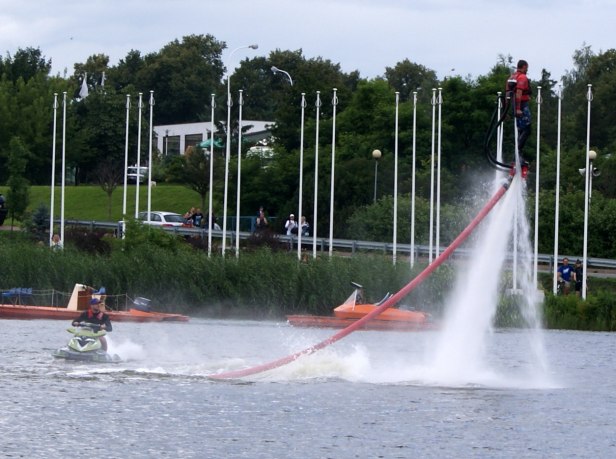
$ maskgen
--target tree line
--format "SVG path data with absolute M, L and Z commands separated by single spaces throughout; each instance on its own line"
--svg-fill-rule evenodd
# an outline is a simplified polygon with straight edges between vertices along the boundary
M 452 234 L 468 212 L 473 192 L 490 170 L 483 151 L 486 133 L 496 106 L 496 94 L 503 91 L 514 60 L 510 56 L 498 55 L 492 67 L 478 77 L 456 75 L 439 80 L 433 70 L 407 59 L 386 68 L 380 77 L 363 79 L 358 71 L 343 72 L 338 64 L 322 57 L 307 58 L 301 50 L 274 50 L 267 56 L 245 57 L 230 77 L 233 98 L 241 88 L 244 94 L 243 119 L 272 120 L 274 157 L 265 164 L 262 158 L 242 158 L 242 207 L 249 214 L 263 204 L 270 215 L 284 215 L 297 211 L 299 180 L 301 101 L 305 94 L 303 209 L 313 209 L 315 146 L 319 145 L 318 215 L 328 216 L 333 121 L 332 90 L 337 88 L 335 207 L 335 237 L 386 239 L 391 238 L 391 196 L 393 192 L 395 136 L 395 92 L 399 92 L 398 185 L 401 226 L 408 227 L 408 205 L 412 184 L 412 147 L 416 148 L 415 188 L 419 202 L 419 221 L 424 221 L 430 192 L 433 117 L 432 88 L 442 88 L 441 201 L 445 210 L 442 235 Z M 24 48 L 0 58 L 0 184 L 7 186 L 20 175 L 33 184 L 50 184 L 54 94 L 67 93 L 66 162 L 73 184 L 99 183 L 102 176 L 118 177 L 102 171 L 123 169 L 124 161 L 127 93 L 133 97 L 129 118 L 129 162 L 136 162 L 139 116 L 135 105 L 139 91 L 146 95 L 141 139 L 147 139 L 149 128 L 146 114 L 149 91 L 154 90 L 154 124 L 170 124 L 210 120 L 211 93 L 215 95 L 216 136 L 226 140 L 226 72 L 223 56 L 227 44 L 210 35 L 192 35 L 170 42 L 157 52 L 145 54 L 133 49 L 115 65 L 110 65 L 108 56 L 98 53 L 75 65 L 71 75 L 51 75 L 51 62 L 39 48 Z M 616 141 L 612 102 L 615 89 L 616 49 L 595 53 L 589 45 L 573 52 L 571 68 L 560 83 L 552 79 L 549 70 L 541 69 L 541 78 L 533 83 L 532 113 L 535 117 L 537 88 L 541 86 L 540 179 L 540 252 L 551 252 L 553 245 L 557 144 L 557 116 L 560 99 L 561 109 L 560 249 L 564 253 L 581 255 L 584 200 L 584 181 L 578 170 L 585 166 L 588 84 L 592 84 L 591 147 L 600 154 L 595 164 L 602 174 L 594 179 L 589 229 L 589 257 L 616 257 L 616 243 L 612 236 L 616 231 L 616 182 L 610 180 L 616 164 L 612 154 Z M 205 168 L 209 153 L 196 148 L 190 155 L 167 157 L 158 154 L 152 167 L 156 182 L 176 182 L 206 190 L 202 181 L 190 179 L 196 168 Z M 534 199 L 536 157 L 535 123 L 526 151 L 532 167 L 528 179 L 529 199 Z M 215 213 L 221 216 L 224 161 L 217 161 L 214 182 Z M 378 167 L 377 200 L 374 204 L 374 148 L 384 152 Z M 231 119 L 232 139 L 238 138 L 238 103 L 233 103 Z M 233 140 L 230 178 L 237 176 L 237 144 Z M 317 90 L 321 97 L 318 143 L 315 104 Z M 85 75 L 90 94 L 83 100 L 78 95 Z M 317 232 L 327 234 L 329 223 L 326 218 L 320 217 Z M 284 75 L 272 73 L 271 66 L 286 70 L 293 78 L 293 86 Z M 418 243 L 427 238 L 427 228 L 418 226 Z M 506 131 L 505 151 L 512 151 L 512 135 Z M 141 158 L 147 157 L 147 141 L 142 144 Z M 61 147 L 61 130 L 57 130 L 57 150 Z M 414 116 L 418 132 L 414 140 L 412 129 Z M 234 203 L 235 188 L 232 184 L 229 202 Z M 224 157 L 224 148 L 218 148 L 214 155 Z M 541 64 L 531 62 L 531 72 Z M 251 145 L 241 145 L 244 153 Z

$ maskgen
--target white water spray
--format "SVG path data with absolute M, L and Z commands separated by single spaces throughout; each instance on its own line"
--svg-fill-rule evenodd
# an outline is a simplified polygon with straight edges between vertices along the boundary
M 528 326 L 528 332 L 522 335 L 528 338 L 528 345 L 533 355 L 529 357 L 532 369 L 526 378 L 545 380 L 546 365 L 540 330 L 540 319 L 536 306 L 536 292 L 532 281 L 531 256 L 528 221 L 525 217 L 524 193 L 525 183 L 521 178 L 521 174 L 516 174 L 504 199 L 487 219 L 467 268 L 460 275 L 452 295 L 442 329 L 428 364 L 420 378 L 431 383 L 450 385 L 483 384 L 493 384 L 505 378 L 496 374 L 488 362 L 489 339 L 494 333 L 492 324 L 499 300 L 499 290 L 502 272 L 507 260 L 507 253 L 518 251 L 519 255 L 516 289 L 522 314 Z M 510 246 L 511 236 L 517 223 L 518 227 L 517 247 Z

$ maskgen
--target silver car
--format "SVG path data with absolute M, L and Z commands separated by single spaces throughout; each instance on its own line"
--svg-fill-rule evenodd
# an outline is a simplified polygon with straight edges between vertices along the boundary
M 172 227 L 177 227 L 186 226 L 185 221 L 182 215 L 175 213 L 171 212 L 159 211 L 154 211 L 150 212 L 150 217 L 148 223 L 148 211 L 144 212 L 139 212 L 138 220 L 142 221 L 144 224 L 148 224 L 153 226 Z

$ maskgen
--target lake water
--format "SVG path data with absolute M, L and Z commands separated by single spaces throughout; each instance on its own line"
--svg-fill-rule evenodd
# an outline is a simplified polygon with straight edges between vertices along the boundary
M 52 359 L 50 352 L 68 342 L 67 323 L 56 321 L 0 321 L 0 457 L 37 458 L 105 457 L 112 458 L 526 458 L 616 458 L 616 334 L 563 331 L 542 331 L 545 360 L 540 366 L 533 360 L 526 331 L 493 331 L 486 345 L 484 365 L 458 379 L 439 380 L 430 369 L 430 356 L 441 333 L 357 332 L 326 349 L 277 370 L 236 381 L 213 381 L 207 375 L 265 363 L 309 346 L 329 336 L 333 331 L 293 328 L 284 323 L 265 322 L 193 320 L 189 323 L 147 324 L 115 323 L 109 348 L 125 360 L 119 364 L 79 364 Z

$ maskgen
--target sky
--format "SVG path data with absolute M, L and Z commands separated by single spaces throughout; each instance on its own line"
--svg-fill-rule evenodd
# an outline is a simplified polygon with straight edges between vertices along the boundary
M 115 65 L 133 49 L 145 54 L 158 51 L 169 42 L 193 34 L 209 34 L 228 45 L 222 60 L 230 69 L 236 67 L 243 58 L 268 55 L 273 50 L 302 50 L 306 59 L 321 57 L 338 64 L 345 73 L 358 70 L 363 78 L 382 76 L 386 69 L 405 59 L 434 70 L 440 79 L 455 75 L 474 78 L 488 73 L 502 55 L 528 60 L 530 79 L 539 79 L 543 68 L 549 71 L 555 81 L 573 68 L 573 52 L 588 45 L 596 54 L 616 46 L 613 24 L 616 13 L 616 1 L 612 0 L 331 0 L 23 0 L 0 0 L 0 51 L 3 56 L 25 47 L 40 48 L 45 57 L 52 60 L 52 74 L 73 75 L 73 63 L 84 63 L 89 56 L 102 53 L 109 56 L 111 66 Z M 230 51 L 249 44 L 258 44 L 258 50 L 240 49 L 228 59 Z

